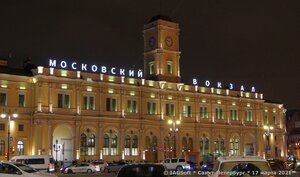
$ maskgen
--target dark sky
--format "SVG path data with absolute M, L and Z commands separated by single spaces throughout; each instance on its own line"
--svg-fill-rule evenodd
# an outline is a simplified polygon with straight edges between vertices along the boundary
M 62 58 L 66 60 L 127 68 L 142 68 L 143 60 L 143 41 L 142 34 L 143 26 L 155 15 L 162 13 L 169 16 L 180 25 L 181 73 L 185 83 L 191 84 L 192 78 L 196 78 L 203 82 L 208 79 L 214 82 L 220 81 L 233 83 L 237 85 L 256 86 L 258 92 L 263 93 L 265 98 L 276 102 L 282 102 L 286 108 L 300 108 L 300 77 L 299 73 L 300 65 L 300 0 L 282 0 L 238 0 L 234 1 L 224 0 L 99 0 L 93 1 L 89 0 L 60 0 L 14 1 L 0 1 L 0 57 L 7 57 L 12 51 L 11 67 L 22 67 L 22 61 L 30 56 L 35 64 L 48 66 L 48 58 Z

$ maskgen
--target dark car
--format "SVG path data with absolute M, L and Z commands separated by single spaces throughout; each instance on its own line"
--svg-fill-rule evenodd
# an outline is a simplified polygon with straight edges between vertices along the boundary
M 209 172 L 213 170 L 213 163 L 209 164 L 205 164 L 201 166 L 201 171 L 208 171 Z
M 121 168 L 129 163 L 125 162 L 126 161 L 120 161 L 118 162 L 109 163 L 107 164 L 109 165 L 104 167 L 104 172 L 110 173 L 112 172 L 117 173 L 120 169 Z
M 191 172 L 192 171 L 194 171 L 198 170 L 198 164 L 196 163 L 191 161 L 187 161 L 188 165 L 189 164 Z
M 166 168 L 161 164 L 128 164 L 130 165 L 126 165 L 121 168 L 117 175 L 117 177 L 168 177 L 168 174 Z
M 273 171 L 277 171 L 286 169 L 285 164 L 285 162 L 281 160 L 277 159 L 268 159 L 267 161 L 269 162 L 270 166 Z

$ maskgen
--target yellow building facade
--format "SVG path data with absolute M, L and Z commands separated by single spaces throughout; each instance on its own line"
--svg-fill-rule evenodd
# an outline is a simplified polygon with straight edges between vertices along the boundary
M 10 128 L 11 135 L 10 144 L 16 149 L 9 156 L 24 154 L 30 155 L 49 154 L 58 160 L 90 160 L 103 159 L 109 161 L 125 159 L 126 160 L 156 162 L 169 157 L 200 158 L 202 161 L 204 156 L 210 154 L 215 156 L 222 155 L 228 156 L 253 155 L 268 157 L 286 158 L 287 153 L 286 142 L 285 110 L 281 104 L 268 102 L 263 99 L 263 95 L 254 91 L 234 90 L 211 85 L 207 80 L 203 86 L 197 84 L 189 85 L 180 82 L 179 25 L 168 18 L 163 16 L 157 16 L 144 26 L 144 72 L 92 65 L 55 59 L 49 59 L 49 67 L 39 66 L 30 74 L 17 70 L 9 68 L 6 60 L 1 60 L 0 84 L 0 113 L 10 114 L 17 112 L 19 117 L 11 119 Z M 4 153 L 8 151 L 8 119 L 3 117 L 0 121 L 0 159 L 5 159 Z

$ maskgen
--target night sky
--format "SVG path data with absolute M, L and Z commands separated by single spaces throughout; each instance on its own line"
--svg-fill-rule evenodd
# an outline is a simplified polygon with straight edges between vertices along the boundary
M 158 14 L 164 14 L 169 16 L 180 25 L 181 72 L 184 83 L 192 84 L 192 79 L 196 78 L 204 84 L 204 80 L 210 80 L 215 83 L 219 81 L 226 83 L 233 82 L 236 86 L 243 84 L 247 87 L 256 86 L 258 92 L 264 93 L 264 98 L 276 102 L 283 103 L 287 109 L 300 108 L 300 23 L 300 1 L 282 0 L 250 0 L 246 1 L 242 0 L 231 1 L 227 0 L 144 0 L 85 0 L 79 1 L 71 0 L 0 1 L 0 57 L 7 58 L 11 52 L 10 67 L 21 67 L 24 60 L 29 56 L 36 65 L 48 66 L 48 58 L 54 58 L 100 65 L 114 66 L 125 68 L 143 68 L 143 39 L 142 34 L 143 26 L 154 16 Z

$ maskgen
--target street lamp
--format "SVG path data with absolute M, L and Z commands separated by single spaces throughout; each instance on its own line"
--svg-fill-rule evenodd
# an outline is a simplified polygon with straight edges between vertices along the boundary
M 275 127 L 271 126 L 264 125 L 263 128 L 265 130 L 265 134 L 267 137 L 267 144 L 268 142 L 266 149 L 266 154 L 269 155 L 270 154 L 269 150 L 270 152 L 270 136 L 271 130 L 275 129 L 273 128 Z
M 171 125 L 170 131 L 173 135 L 173 144 L 174 142 L 173 147 L 173 155 L 176 159 L 176 134 L 178 131 L 179 130 L 177 126 L 181 123 L 180 120 L 174 120 L 170 119 L 169 121 L 168 119 L 168 124 Z
M 8 119 L 8 138 L 7 136 L 8 143 L 7 147 L 8 149 L 7 156 L 7 160 L 9 160 L 10 154 L 10 149 L 11 145 L 12 141 L 11 143 L 10 132 L 10 126 L 11 118 L 17 118 L 18 116 L 18 114 L 16 113 L 11 114 L 9 110 L 9 113 L 3 113 L 1 114 L 1 118 L 3 118 L 3 119 L 7 117 Z

